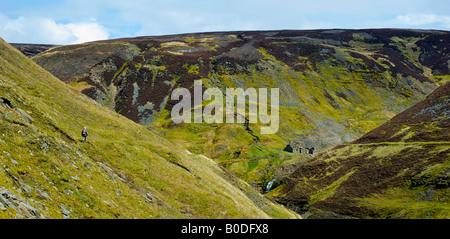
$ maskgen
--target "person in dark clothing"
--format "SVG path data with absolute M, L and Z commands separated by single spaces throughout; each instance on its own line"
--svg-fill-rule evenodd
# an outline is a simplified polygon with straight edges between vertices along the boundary
M 86 142 L 88 134 L 88 132 L 86 128 L 87 127 L 84 127 L 81 133 L 81 134 L 83 138 L 83 140 L 81 141 Z

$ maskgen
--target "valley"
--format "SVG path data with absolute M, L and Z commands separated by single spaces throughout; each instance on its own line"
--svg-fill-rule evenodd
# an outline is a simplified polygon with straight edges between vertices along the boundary
M 0 87 L 2 127 L 2 170 L 0 175 L 6 184 L 0 188 L 4 207 L 0 212 L 0 217 L 15 217 L 133 218 L 445 218 L 449 217 L 449 126 L 450 32 L 444 31 L 403 29 L 319 30 L 296 30 L 213 32 L 115 39 L 62 46 L 13 44 L 21 53 L 5 42 L 1 43 Z M 181 98 L 171 97 L 180 87 L 191 96 L 198 92 L 223 92 L 229 89 L 268 89 L 267 102 L 277 98 L 278 107 L 267 107 L 278 110 L 277 131 L 267 134 L 262 133 L 271 123 L 252 120 L 251 105 L 261 106 L 260 98 L 244 97 L 244 114 L 231 115 L 240 121 L 229 122 L 224 113 L 222 123 L 201 120 L 195 112 L 205 112 L 220 96 L 199 101 L 194 97 L 182 97 L 192 114 L 174 123 L 172 109 L 179 109 Z M 85 125 L 90 131 L 88 144 L 79 142 L 78 132 Z M 269 89 L 278 89 L 279 95 L 274 95 Z

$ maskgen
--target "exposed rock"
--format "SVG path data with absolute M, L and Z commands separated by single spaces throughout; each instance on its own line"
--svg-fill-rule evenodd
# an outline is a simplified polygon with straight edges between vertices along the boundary
M 20 197 L 15 194 L 6 188 L 0 186 L 0 210 L 8 210 L 8 208 L 12 208 L 16 210 L 19 214 L 18 216 L 26 218 L 44 218 L 42 214 L 37 209 L 32 206 L 27 202 L 26 202 Z
M 20 182 L 21 188 L 27 193 L 31 193 L 29 192 L 33 191 L 33 188 L 30 186 L 24 183 Z
M 36 190 L 36 191 L 38 195 L 39 198 L 46 200 L 52 200 L 50 196 L 49 197 L 48 193 L 41 191 L 43 190 L 37 189 Z
M 2 97 L 0 97 L 0 103 L 3 103 L 6 107 L 11 109 L 15 108 L 12 104 L 10 100 L 6 98 Z
M 70 219 L 70 211 L 65 208 L 65 207 L 61 205 L 59 206 L 61 209 L 61 214 L 62 214 L 64 219 Z
M 23 110 L 19 108 L 16 108 L 16 111 L 24 118 L 30 123 L 32 123 L 34 120 L 28 113 Z

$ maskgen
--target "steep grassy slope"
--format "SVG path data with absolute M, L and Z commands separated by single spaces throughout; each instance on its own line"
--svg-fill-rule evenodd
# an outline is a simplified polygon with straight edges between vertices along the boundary
M 436 90 L 423 101 L 404 111 L 388 122 L 370 132 L 351 144 L 338 146 L 331 150 L 324 152 L 295 170 L 285 183 L 269 193 L 271 197 L 308 216 L 315 217 L 336 217 L 383 218 L 450 218 L 450 114 L 450 82 Z
M 309 156 L 301 154 L 287 154 L 282 152 L 288 141 L 295 141 L 304 148 L 313 146 L 319 152 L 337 145 L 353 141 L 420 100 L 449 79 L 449 32 L 439 31 L 379 29 L 375 30 L 321 30 L 299 31 L 235 32 L 208 33 L 122 39 L 54 48 L 33 58 L 39 64 L 56 76 L 103 105 L 141 124 L 146 125 L 177 143 L 185 145 L 191 152 L 206 154 L 247 181 L 264 187 L 268 179 L 280 171 L 280 164 L 287 163 L 286 168 L 304 162 Z M 181 87 L 192 89 L 193 81 L 201 78 L 204 87 L 233 88 L 273 88 L 280 88 L 280 128 L 276 135 L 260 135 L 262 123 L 245 125 L 241 124 L 174 124 L 170 118 L 170 111 L 177 102 L 169 99 L 174 88 Z
M 151 131 L 116 113 L 100 106 L 94 101 L 65 84 L 40 67 L 4 41 L 0 41 L 0 218 L 266 218 L 270 217 L 283 218 L 296 218 L 296 214 L 266 199 L 247 184 L 233 176 L 210 159 L 203 156 L 193 154 L 182 147 L 156 135 Z M 88 143 L 81 143 L 80 131 L 84 125 L 89 130 Z

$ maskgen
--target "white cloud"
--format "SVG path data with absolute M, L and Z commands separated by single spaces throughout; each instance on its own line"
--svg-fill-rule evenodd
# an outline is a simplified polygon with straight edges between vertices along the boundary
M 0 14 L 0 37 L 4 37 L 7 42 L 22 43 L 72 44 L 98 40 L 109 39 L 109 34 L 105 28 L 97 23 L 93 22 L 85 23 L 68 23 L 66 24 L 58 23 L 54 20 L 49 18 L 33 17 L 30 18 L 21 16 L 16 19 L 11 19 L 4 15 Z
M 433 24 L 437 24 L 441 25 L 446 28 L 450 28 L 450 16 L 444 16 L 432 14 L 408 14 L 404 15 L 400 15 L 396 17 L 396 21 L 402 24 L 408 25 L 411 26 L 420 26 Z
M 344 0 L 340 1 L 322 0 L 315 1 L 297 0 L 283 0 L 279 1 L 269 0 L 198 0 L 194 1 L 174 0 L 95 0 L 66 0 L 64 1 L 32 1 L 36 4 L 20 4 L 20 1 L 8 1 L 16 8 L 3 6 L 0 10 L 0 36 L 11 42 L 21 42 L 66 44 L 75 43 L 111 38 L 184 33 L 207 31 L 289 29 L 344 28 L 420 28 L 450 30 L 450 20 L 448 0 L 384 0 L 370 1 L 362 3 L 358 0 Z M 407 14 L 409 13 L 428 13 L 426 14 Z
M 109 35 L 105 29 L 105 28 L 100 25 L 96 23 L 83 23 L 79 24 L 67 24 L 66 27 L 70 29 L 72 33 L 77 39 L 74 43 L 80 43 L 98 40 L 104 40 L 109 38 Z

